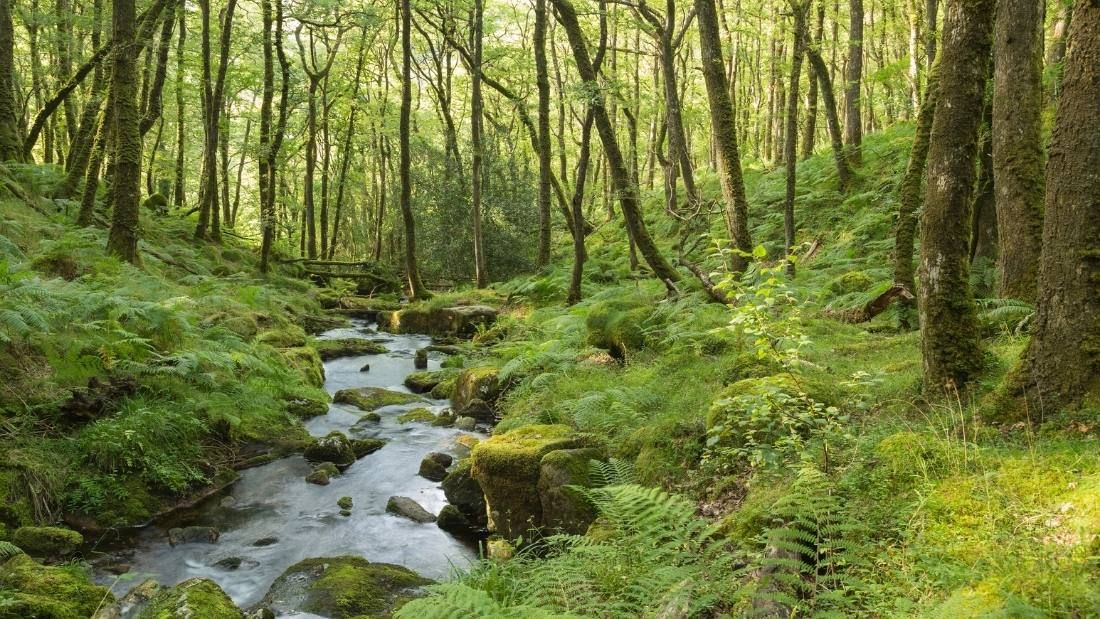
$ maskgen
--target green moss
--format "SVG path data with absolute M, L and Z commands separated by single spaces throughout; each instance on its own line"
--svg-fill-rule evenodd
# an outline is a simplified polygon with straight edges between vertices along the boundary
M 256 341 L 278 348 L 292 348 L 306 346 L 307 338 L 305 331 L 297 325 L 291 324 L 261 332 L 256 337 Z
M 353 451 L 357 459 L 364 457 L 384 447 L 387 441 L 379 438 L 368 438 L 366 439 L 351 439 L 350 443 Z
M 312 341 L 312 346 L 316 348 L 321 359 L 326 361 L 338 358 L 382 354 L 388 351 L 386 347 L 373 341 L 359 338 L 349 338 L 347 339 L 317 339 Z
M 242 613 L 220 587 L 209 579 L 193 578 L 161 591 L 152 599 L 147 607 L 138 615 L 138 619 L 177 619 L 183 617 L 190 619 L 236 619 L 242 617 Z
M 287 364 L 299 374 L 306 383 L 318 387 L 323 386 L 325 377 L 323 362 L 315 349 L 311 347 L 294 347 L 279 350 Z
M 957 464 L 962 462 L 964 456 L 957 447 L 937 437 L 905 430 L 888 436 L 878 443 L 875 449 L 875 454 L 884 470 L 892 477 L 903 480 L 913 478 L 936 479 L 943 476 Z
M 727 387 L 714 402 L 708 412 L 706 421 L 708 429 L 727 422 L 731 416 L 736 416 L 742 413 L 736 402 L 738 398 L 749 396 L 756 396 L 763 397 L 775 393 L 782 393 L 789 396 L 800 393 L 799 387 L 790 376 L 784 374 L 757 378 L 749 378 L 743 379 Z
M 369 412 L 386 406 L 403 405 L 424 401 L 417 395 L 374 387 L 361 388 L 340 390 L 334 395 L 334 402 L 352 405 L 365 412 Z
M 114 599 L 105 588 L 92 584 L 84 570 L 75 566 L 53 567 L 44 566 L 25 555 L 16 555 L 0 565 L 0 619 L 85 619 L 91 616 L 102 603 L 109 603 Z
M 79 532 L 57 527 L 44 527 L 24 526 L 14 531 L 13 542 L 30 555 L 52 557 L 68 555 L 75 551 L 83 542 L 83 537 Z
M 476 400 L 491 402 L 497 399 L 500 395 L 502 387 L 499 377 L 499 368 L 491 366 L 483 366 L 464 369 L 458 375 L 450 396 L 453 409 L 460 414 Z
M 839 276 L 833 279 L 826 284 L 826 290 L 836 296 L 865 291 L 875 284 L 875 278 L 863 271 L 850 271 Z
M 430 396 L 434 399 L 448 399 L 452 397 L 458 378 L 457 380 L 457 375 L 452 377 L 444 379 L 431 389 Z
M 430 392 L 437 386 L 444 381 L 455 377 L 458 373 L 453 370 L 440 370 L 436 371 L 421 371 L 413 372 L 406 376 L 404 382 L 405 386 L 415 393 L 423 393 Z
M 652 306 L 644 299 L 617 299 L 594 304 L 589 311 L 585 324 L 588 332 L 588 344 L 607 350 L 615 357 L 622 359 L 628 354 L 642 349 L 646 345 L 645 326 L 653 314 Z
M 416 408 L 400 415 L 396 418 L 398 422 L 403 424 L 408 423 L 432 423 L 438 418 L 433 412 L 425 408 Z
M 347 496 L 343 496 L 338 499 L 337 504 L 341 509 L 348 510 L 352 509 L 353 505 L 353 501 L 352 497 Z
M 335 619 L 359 619 L 388 616 L 405 602 L 418 594 L 419 589 L 433 582 L 403 567 L 382 563 L 372 563 L 360 557 L 342 556 L 340 557 L 308 559 L 292 566 L 277 579 L 261 605 L 277 607 L 281 611 L 307 612 Z M 284 600 L 295 600 L 293 609 L 284 607 Z

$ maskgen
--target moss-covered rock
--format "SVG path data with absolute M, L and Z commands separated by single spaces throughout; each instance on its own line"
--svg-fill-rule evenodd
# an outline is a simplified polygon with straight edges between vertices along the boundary
M 451 395 L 452 408 L 460 415 L 465 415 L 481 418 L 486 416 L 483 405 L 492 403 L 501 395 L 502 387 L 499 377 L 499 368 L 487 366 L 464 369 L 457 377 Z
M 154 596 L 147 607 L 140 612 L 137 619 L 240 619 L 244 616 L 228 596 L 214 581 L 203 578 L 193 578 L 182 582 L 173 587 L 162 590 Z
M 579 535 L 584 534 L 597 516 L 595 509 L 577 488 L 590 486 L 589 473 L 591 460 L 602 460 L 605 456 L 596 447 L 553 451 L 547 454 L 541 460 L 538 487 L 542 511 L 542 523 L 544 527 L 557 531 Z
M 484 528 L 487 524 L 487 511 L 484 493 L 479 483 L 473 476 L 471 470 L 471 463 L 469 458 L 458 462 L 451 470 L 443 480 L 442 485 L 446 497 L 449 503 L 461 512 L 468 522 L 480 528 Z
M 422 402 L 423 398 L 413 394 L 389 390 L 376 387 L 366 387 L 362 388 L 339 390 L 334 397 L 334 402 L 352 405 L 365 412 L 369 412 L 386 406 L 401 405 Z
M 457 536 L 469 536 L 476 533 L 477 529 L 455 505 L 445 505 L 441 510 L 437 518 L 437 526 L 441 529 Z
M 350 338 L 346 339 L 322 339 L 314 340 L 312 344 L 317 350 L 321 359 L 326 361 L 343 357 L 348 357 L 381 354 L 387 352 L 386 347 L 379 343 L 359 338 Z
M 350 442 L 352 449 L 357 459 L 364 457 L 379 450 L 386 445 L 387 440 L 378 438 L 369 438 L 365 439 L 351 439 Z
M 422 305 L 418 305 L 399 310 L 378 313 L 378 323 L 381 329 L 397 333 L 419 333 L 433 335 L 452 335 L 466 337 L 475 335 L 478 329 L 496 322 L 498 311 L 491 307 L 482 305 L 475 305 L 438 308 Z
M 784 374 L 754 378 L 747 378 L 736 382 L 726 388 L 713 403 L 707 414 L 707 429 L 709 430 L 720 424 L 726 423 L 731 416 L 741 415 L 743 411 L 738 405 L 739 398 L 746 397 L 767 397 L 779 394 L 790 397 L 798 394 L 800 390 L 791 377 Z
M 644 300 L 617 299 L 609 301 L 594 303 L 586 318 L 587 340 L 590 345 L 607 350 L 615 358 L 624 359 L 629 353 L 643 348 L 646 343 L 644 328 L 653 312 L 652 304 Z
M 405 602 L 419 595 L 421 588 L 433 582 L 403 567 L 384 563 L 372 563 L 360 557 L 343 556 L 328 558 L 307 559 L 288 568 L 273 584 L 260 604 L 280 615 L 307 613 L 338 619 L 388 617 Z
M 325 376 L 323 363 L 315 348 L 304 346 L 280 349 L 281 354 L 288 365 L 302 376 L 306 383 L 316 387 L 323 387 Z
M 305 478 L 305 482 L 324 486 L 330 484 L 331 478 L 340 474 L 336 465 L 330 462 L 323 462 L 314 468 Z
M 256 341 L 278 348 L 292 348 L 305 346 L 307 342 L 307 337 L 305 331 L 297 325 L 291 324 L 261 332 L 256 337 Z
M 52 527 L 25 526 L 16 529 L 12 538 L 14 543 L 28 554 L 41 557 L 59 557 L 71 554 L 84 542 L 83 537 L 80 533 L 66 528 Z
M 397 417 L 397 421 L 402 424 L 409 423 L 430 423 L 435 422 L 437 415 L 427 408 L 416 408 L 402 414 Z
M 875 278 L 863 271 L 856 270 L 845 273 L 829 281 L 826 285 L 826 290 L 834 296 L 839 296 L 852 293 L 865 291 L 872 287 L 876 282 Z
M 451 396 L 457 383 L 457 375 L 455 375 L 444 379 L 432 388 L 429 395 L 434 399 L 449 399 Z
M 26 555 L 17 555 L 0 564 L 0 619 L 85 619 L 93 614 L 101 602 L 109 603 L 114 600 L 105 587 L 94 585 L 82 568 L 75 566 L 49 567 L 41 565 Z
M 542 505 L 538 485 L 543 457 L 553 451 L 583 447 L 585 441 L 576 435 L 568 425 L 533 425 L 519 428 L 507 433 L 494 436 L 476 446 L 471 453 L 471 473 L 484 491 L 489 517 L 488 528 L 509 540 L 526 535 L 530 529 L 540 527 L 542 523 Z
M 341 468 L 345 468 L 354 463 L 357 458 L 353 448 L 347 436 L 338 431 L 333 431 L 306 447 L 304 454 L 305 458 L 313 462 L 329 462 Z
M 438 482 L 443 481 L 447 474 L 447 468 L 453 463 L 453 458 L 447 454 L 436 452 L 432 452 L 423 458 L 419 468 L 418 474 L 427 479 Z
M 414 393 L 429 393 L 442 382 L 457 375 L 457 372 L 453 370 L 441 370 L 437 371 L 421 371 L 413 372 L 406 376 L 404 384 L 408 389 Z

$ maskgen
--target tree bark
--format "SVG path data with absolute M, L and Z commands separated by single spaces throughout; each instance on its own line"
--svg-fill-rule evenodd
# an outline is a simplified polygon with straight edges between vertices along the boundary
M 186 140 L 185 125 L 184 68 L 185 70 L 184 56 L 186 37 L 186 7 L 180 6 L 178 10 L 179 31 L 177 44 L 176 57 L 175 95 L 176 101 L 176 154 L 174 175 L 173 202 L 176 208 L 182 211 L 186 207 L 185 184 L 185 144 Z
M 999 296 L 1035 302 L 1042 230 L 1043 176 L 1044 155 L 1041 141 L 1043 25 L 1044 4 L 1042 0 L 998 0 L 996 12 L 994 53 L 992 154 L 1000 251 L 998 260 Z
M 536 264 L 540 268 L 548 266 L 551 256 L 551 179 L 552 173 L 550 115 L 550 86 L 546 50 L 547 13 L 546 0 L 535 0 L 535 20 L 533 40 L 538 98 L 538 138 L 539 182 L 538 204 L 539 218 L 539 234 Z
M 998 213 L 999 207 L 995 195 L 992 123 L 992 101 L 988 101 L 985 106 L 979 144 L 979 170 L 972 210 L 972 217 L 970 251 L 971 265 L 979 258 L 996 260 L 998 255 Z
M 1025 390 L 1032 417 L 1080 402 L 1083 398 L 1100 394 L 1100 201 L 1100 152 L 1095 139 L 1100 133 L 1100 8 L 1094 0 L 1080 0 L 1074 7 L 1058 111 L 1053 130 L 1046 173 L 1046 191 L 1038 301 L 1034 334 L 1024 356 L 1021 375 L 1016 379 L 1019 387 Z
M 807 110 L 806 119 L 801 148 L 803 160 L 809 159 L 813 154 L 816 143 L 818 107 L 818 91 L 819 83 L 811 68 L 808 77 Z M 817 9 L 816 23 L 813 38 L 813 45 L 819 49 L 823 40 L 824 28 L 825 7 L 823 3 L 819 3 Z
M 795 262 L 790 260 L 795 244 L 796 228 L 794 211 L 796 184 L 799 90 L 804 52 L 806 45 L 806 21 L 810 0 L 790 0 L 789 5 L 791 9 L 794 23 L 788 98 L 786 105 L 786 122 L 784 152 L 785 170 L 784 234 L 785 238 L 785 257 L 787 261 L 787 272 L 793 278 L 796 271 Z
M 14 46 L 14 29 L 11 8 L 11 0 L 0 0 L 0 161 L 22 161 L 24 153 L 21 149 L 20 136 L 20 120 L 15 89 Z
M 828 68 L 817 49 L 811 45 L 807 50 L 807 56 L 819 83 L 819 90 L 822 98 L 838 179 L 838 190 L 842 193 L 846 191 L 850 185 L 851 175 L 851 168 L 845 153 L 842 135 L 842 129 L 838 114 L 833 86 Z
M 930 136 L 927 191 L 921 224 L 921 246 L 919 306 L 925 393 L 943 396 L 946 390 L 963 389 L 980 373 L 982 362 L 977 317 L 969 281 L 969 237 L 971 198 L 974 186 L 978 136 L 984 104 L 987 69 L 991 51 L 993 0 L 968 0 L 964 2 L 953 2 L 947 6 L 939 81 L 940 93 Z
M 112 80 L 114 129 L 115 173 L 112 183 L 114 199 L 112 217 L 107 244 L 107 253 L 134 264 L 141 263 L 138 251 L 142 142 L 139 126 L 140 118 L 135 98 L 136 70 L 135 61 L 141 44 L 136 38 L 136 14 L 134 0 L 113 0 L 112 28 L 116 44 L 116 52 L 113 56 Z
M 412 98 L 411 65 L 412 48 L 411 39 L 411 0 L 400 0 L 400 22 L 402 57 L 401 75 L 402 79 L 399 130 L 399 156 L 400 200 L 405 236 L 405 261 L 406 275 L 411 295 L 415 300 L 430 296 L 421 279 L 417 263 L 415 236 L 415 222 L 412 209 L 411 155 L 410 140 Z
M 717 13 L 714 0 L 695 0 L 699 32 L 702 68 L 707 94 L 710 113 L 710 124 L 715 145 L 717 169 L 725 201 L 724 218 L 733 251 L 728 264 L 733 272 L 743 272 L 747 266 L 752 250 L 752 242 L 748 227 L 748 208 L 737 135 L 737 123 L 724 68 L 724 58 L 718 26 Z
M 482 231 L 482 172 L 483 162 L 482 139 L 483 103 L 481 86 L 483 9 L 482 0 L 474 0 L 471 18 L 471 109 L 471 147 L 472 151 L 471 180 L 473 239 L 475 279 L 477 288 L 484 288 L 488 283 Z
M 849 52 L 846 75 L 846 84 L 844 101 L 845 113 L 845 126 L 844 141 L 848 150 L 848 157 L 851 162 L 858 165 L 861 161 L 862 126 L 861 113 L 861 96 L 863 65 L 864 9 L 862 0 L 850 0 Z

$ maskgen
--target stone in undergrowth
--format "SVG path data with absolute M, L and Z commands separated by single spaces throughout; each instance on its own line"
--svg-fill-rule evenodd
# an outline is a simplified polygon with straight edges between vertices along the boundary
M 333 431 L 306 447 L 303 454 L 306 459 L 312 462 L 330 462 L 341 468 L 345 468 L 354 463 L 357 458 L 354 450 L 347 436 L 338 431 Z
M 352 449 L 357 459 L 375 452 L 384 447 L 387 441 L 385 439 L 371 438 L 366 439 L 350 439 Z
M 291 566 L 275 581 L 258 606 L 272 610 L 276 616 L 293 615 L 307 613 L 333 619 L 343 619 L 391 616 L 394 611 L 410 599 L 422 595 L 422 587 L 433 582 L 401 566 L 382 563 L 372 563 L 360 557 L 342 556 L 338 557 L 307 559 Z
M 399 496 L 392 496 L 388 501 L 386 507 L 386 512 L 399 516 L 407 518 L 420 523 L 428 523 L 436 521 L 436 517 L 426 510 L 411 498 Z
M 224 591 L 212 580 L 201 578 L 191 578 L 172 587 L 161 590 L 138 615 L 138 619 L 202 618 L 233 619 L 240 619 L 244 616 Z
M 584 440 L 576 435 L 568 425 L 533 425 L 519 428 L 503 434 L 496 435 L 476 446 L 471 453 L 471 472 L 484 492 L 489 517 L 488 528 L 506 539 L 527 538 L 529 530 L 542 527 L 542 504 L 538 487 L 543 457 L 554 451 L 584 447 Z
M 487 514 L 485 498 L 480 485 L 472 476 L 470 468 L 470 461 L 466 459 L 459 462 L 447 475 L 441 484 L 448 502 L 462 513 L 468 522 L 479 528 L 484 528 L 487 523 Z
M 335 395 L 333 401 L 337 403 L 348 404 L 356 407 L 365 412 L 369 412 L 387 406 L 409 404 L 423 401 L 423 398 L 413 394 L 373 387 L 365 387 L 361 388 L 339 390 Z
M 81 534 L 69 529 L 57 527 L 47 527 L 25 526 L 16 529 L 12 538 L 13 543 L 28 554 L 41 557 L 59 557 L 68 555 L 75 551 L 84 541 Z
M 420 465 L 418 474 L 423 477 L 429 480 L 438 482 L 443 481 L 447 474 L 447 467 L 450 466 L 452 459 L 449 455 L 440 453 L 429 453 L 422 461 Z
M 308 384 L 318 387 L 323 386 L 325 375 L 322 360 L 315 348 L 304 346 L 280 349 L 280 353 L 290 368 L 298 372 Z
M 334 463 L 324 462 L 315 467 L 314 470 L 305 477 L 305 482 L 324 486 L 329 484 L 332 477 L 339 475 L 339 470 Z
M 190 543 L 216 543 L 221 533 L 215 527 L 193 526 L 187 527 L 173 528 L 168 531 L 168 538 L 170 545 L 175 546 Z
M 504 561 L 514 558 L 516 550 L 515 546 L 507 540 L 497 537 L 488 540 L 486 546 L 488 558 L 498 561 Z
M 541 460 L 538 487 L 542 510 L 542 525 L 548 529 L 568 534 L 583 535 L 595 520 L 597 514 L 594 507 L 578 488 L 590 486 L 589 473 L 592 461 L 604 459 L 602 452 L 594 447 L 553 451 L 547 454 Z

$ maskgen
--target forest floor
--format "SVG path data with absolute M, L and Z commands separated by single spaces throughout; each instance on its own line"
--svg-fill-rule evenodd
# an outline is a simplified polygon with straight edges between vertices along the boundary
M 602 515 L 586 536 L 555 537 L 507 561 L 488 560 L 401 609 L 401 616 L 742 616 L 783 605 L 800 615 L 972 617 L 1086 617 L 1100 615 L 1100 460 L 1097 455 L 1097 402 L 1074 414 L 1035 413 L 1032 425 L 998 426 L 988 397 L 1021 354 L 1030 306 L 979 299 L 988 367 L 982 382 L 969 394 L 929 401 L 921 396 L 919 335 L 900 328 L 896 307 L 861 325 L 833 318 L 868 302 L 890 286 L 895 186 L 904 167 L 912 129 L 904 126 L 868 138 L 858 190 L 841 197 L 835 190 L 828 155 L 818 155 L 799 165 L 798 217 L 804 249 L 794 281 L 783 275 L 783 264 L 760 262 L 739 280 L 725 282 L 737 304 L 723 307 L 692 291 L 670 300 L 663 285 L 631 271 L 620 226 L 604 223 L 590 238 L 583 302 L 565 307 L 570 264 L 563 244 L 561 262 L 539 274 L 496 285 L 491 291 L 444 293 L 429 302 L 430 307 L 473 302 L 498 305 L 502 314 L 493 326 L 479 331 L 458 366 L 495 368 L 500 384 L 498 436 L 532 425 L 560 424 L 599 443 L 614 465 L 597 470 L 607 487 L 589 492 Z M 288 271 L 260 280 L 247 244 L 193 245 L 185 223 L 147 215 L 142 269 L 103 257 L 104 231 L 73 228 L 62 214 L 49 219 L 6 197 L 0 206 L 0 482 L 0 558 L 17 527 L 66 521 L 86 528 L 141 523 L 180 499 L 231 478 L 236 465 L 297 450 L 309 439 L 289 412 L 325 404 L 315 376 L 319 360 L 307 334 L 331 324 L 318 316 L 345 291 L 318 291 Z M 782 244 L 783 172 L 747 171 L 754 238 L 773 256 Z M 652 200 L 653 229 L 666 248 L 681 234 Z M 993 265 L 979 260 L 972 275 L 977 297 L 992 296 Z M 50 591 L 0 583 L 0 591 L 49 599 Z M 703 195 L 718 196 L 715 179 L 704 178 Z M 718 250 L 708 262 L 722 281 Z

